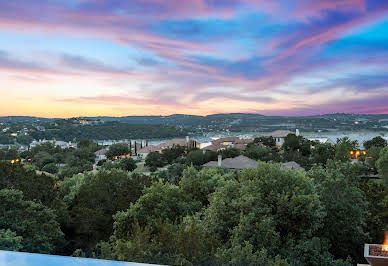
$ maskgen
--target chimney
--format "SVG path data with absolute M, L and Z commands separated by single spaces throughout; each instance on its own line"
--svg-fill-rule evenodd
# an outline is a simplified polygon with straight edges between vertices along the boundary
M 222 165 L 222 155 L 218 155 L 218 167 L 221 167 Z
M 300 135 L 299 129 L 296 129 L 295 135 L 298 136 Z

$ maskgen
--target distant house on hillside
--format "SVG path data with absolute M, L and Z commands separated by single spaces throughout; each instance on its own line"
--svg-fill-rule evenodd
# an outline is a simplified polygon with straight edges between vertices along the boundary
M 277 130 L 270 133 L 263 135 L 266 137 L 272 137 L 274 138 L 276 142 L 276 146 L 279 148 L 283 145 L 284 141 L 285 138 L 290 134 L 295 134 L 294 132 L 287 130 Z
M 242 155 L 241 155 L 234 158 L 227 158 L 223 160 L 221 156 L 218 157 L 218 161 L 212 161 L 207 163 L 202 166 L 206 168 L 215 167 L 222 167 L 227 168 L 233 170 L 240 170 L 248 168 L 257 168 L 258 163 L 254 160 Z

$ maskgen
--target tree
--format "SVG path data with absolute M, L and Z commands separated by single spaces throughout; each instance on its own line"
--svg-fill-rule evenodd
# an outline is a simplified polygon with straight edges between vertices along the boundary
M 18 136 L 16 139 L 17 143 L 21 144 L 22 145 L 28 146 L 34 139 L 34 138 L 28 135 L 21 135 L 23 136 Z
M 380 136 L 377 136 L 370 140 L 364 142 L 363 145 L 365 148 L 365 149 L 369 150 L 372 147 L 384 148 L 385 147 L 388 145 L 387 141 Z
M 6 228 L 16 233 L 16 235 L 22 237 L 21 246 L 22 246 L 21 250 L 27 252 L 50 253 L 63 241 L 63 234 L 60 228 L 53 211 L 41 204 L 23 199 L 23 192 L 16 190 L 2 189 L 0 192 L 0 211 L 2 215 L 0 217 L 0 228 Z M 15 236 L 13 240 L 16 241 Z
M 170 164 L 175 160 L 184 154 L 184 153 L 186 149 L 185 147 L 181 146 L 178 145 L 171 148 L 164 149 L 162 152 L 162 156 L 164 160 L 165 161 L 169 164 Z
M 131 172 L 137 168 L 136 161 L 132 158 L 125 158 L 121 160 L 120 160 L 119 164 L 120 168 L 126 171 L 127 171 Z
M 281 170 L 278 165 L 259 162 L 259 167 L 255 169 L 248 169 L 243 171 L 238 180 L 228 180 L 211 195 L 209 207 L 204 212 L 204 224 L 209 232 L 213 234 L 223 243 L 227 245 L 231 242 L 244 246 L 248 241 L 252 246 L 252 253 L 260 252 L 263 248 L 267 250 L 270 257 L 278 255 L 287 258 L 295 248 L 296 243 L 307 241 L 316 234 L 321 226 L 324 215 L 324 211 L 312 179 L 305 176 L 304 172 Z
M 383 149 L 382 149 L 380 153 L 379 159 L 377 160 L 376 164 L 380 178 L 382 178 L 383 182 L 388 190 L 388 147 L 387 147 Z
M 22 245 L 23 237 L 19 236 L 16 235 L 16 233 L 8 229 L 7 230 L 1 229 L 0 232 L 0 250 L 19 251 L 21 250 L 23 246 Z
M 366 162 L 375 174 L 376 172 L 377 174 L 377 167 L 376 163 L 378 160 L 380 156 L 380 153 L 383 148 L 374 146 L 371 146 L 367 151 L 367 157 Z
M 315 168 L 308 172 L 308 176 L 312 177 L 319 185 L 319 195 L 326 214 L 323 221 L 323 226 L 320 230 L 320 237 L 329 241 L 329 251 L 337 258 L 345 259 L 350 255 L 355 262 L 362 258 L 362 252 L 363 244 L 367 241 L 368 236 L 364 229 L 366 218 L 368 214 L 367 207 L 367 203 L 362 192 L 358 187 L 359 179 L 355 173 L 359 169 L 350 163 L 330 162 L 325 170 L 321 168 Z
M 157 169 L 157 168 L 165 166 L 165 162 L 161 154 L 157 152 L 150 152 L 147 156 L 145 160 L 145 166 L 151 167 L 150 168 L 151 171 L 156 171 Z
M 325 166 L 328 160 L 330 159 L 334 159 L 335 153 L 335 149 L 333 145 L 327 143 L 321 144 L 322 143 L 318 143 L 316 144 L 315 144 L 313 149 L 312 150 L 312 162 L 318 165 L 320 165 Z
M 266 162 L 271 161 L 277 162 L 280 161 L 280 157 L 278 153 L 272 149 L 263 145 L 249 144 L 245 152 L 245 156 L 246 156 L 252 159 Z
M 172 223 L 182 216 L 199 211 L 201 207 L 201 203 L 199 201 L 193 200 L 190 196 L 177 186 L 168 183 L 156 182 L 144 189 L 143 194 L 126 212 L 120 212 L 115 215 L 115 236 L 119 238 L 124 238 L 132 232 L 134 224 L 137 221 L 141 227 L 149 225 L 153 226 L 157 225 L 160 221 L 167 221 Z
M 271 137 L 273 136 L 266 137 L 262 136 L 263 137 L 257 137 L 254 139 L 254 143 L 258 144 L 261 143 L 266 146 L 272 148 L 276 147 L 276 142 L 275 138 Z
M 118 143 L 110 146 L 108 151 L 106 153 L 106 157 L 110 159 L 112 159 L 116 156 L 118 156 L 128 154 L 130 153 L 129 148 L 129 146 L 125 143 Z
M 42 169 L 42 171 L 53 174 L 56 174 L 58 172 L 58 168 L 55 163 L 48 163 L 50 164 L 46 164 Z
M 343 162 L 350 161 L 351 157 L 350 155 L 350 151 L 355 149 L 357 147 L 358 143 L 357 141 L 352 141 L 347 137 L 343 137 L 345 138 L 341 138 L 337 139 L 337 142 L 335 146 L 336 153 L 335 154 L 335 160 L 341 161 Z
M 217 159 L 217 153 L 212 151 L 205 151 L 205 152 L 201 150 L 193 150 L 189 152 L 186 157 L 186 163 L 189 165 L 200 166 L 210 161 L 218 160 Z
M 143 188 L 151 183 L 149 177 L 136 175 L 134 174 L 129 176 L 127 172 L 119 169 L 113 169 L 110 171 L 104 170 L 100 170 L 96 175 L 92 174 L 86 174 L 85 179 L 81 182 L 80 187 L 76 189 L 73 199 L 69 207 L 69 211 L 72 219 L 68 229 L 71 233 L 70 236 L 76 243 L 73 248 L 80 248 L 88 250 L 95 246 L 98 241 L 107 240 L 112 232 L 113 220 L 112 215 L 119 211 L 125 210 L 134 202 L 139 198 L 142 193 Z
M 222 156 L 222 158 L 233 158 L 239 156 L 241 153 L 242 152 L 238 149 L 232 147 L 228 147 L 226 148 L 219 151 L 218 150 L 218 154 Z

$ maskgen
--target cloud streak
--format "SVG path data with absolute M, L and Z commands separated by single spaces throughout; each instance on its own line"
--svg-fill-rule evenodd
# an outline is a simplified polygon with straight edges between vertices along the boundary
M 385 90 L 387 86 L 386 60 L 388 52 L 388 34 L 388 2 L 375 0 L 329 0 L 325 1 L 285 0 L 278 1 L 230 0 L 211 1 L 205 0 L 178 1 L 148 0 L 120 1 L 94 0 L 51 1 L 47 0 L 16 0 L 0 3 L 0 31 L 13 33 L 20 36 L 44 36 L 45 40 L 51 39 L 47 53 L 38 52 L 39 44 L 26 44 L 17 50 L 13 45 L 2 46 L 0 53 L 0 75 L 5 76 L 4 83 L 8 86 L 18 86 L 15 75 L 31 80 L 31 88 L 41 85 L 41 75 L 49 75 L 54 86 L 47 98 L 55 102 L 70 102 L 77 106 L 93 103 L 93 107 L 129 104 L 153 108 L 159 106 L 164 114 L 177 108 L 204 114 L 211 111 L 223 112 L 233 102 L 237 111 L 244 109 L 267 113 L 288 112 L 298 114 L 337 110 L 342 111 L 388 112 L 386 102 L 376 99 L 357 99 L 348 95 L 343 98 L 342 108 L 327 102 L 332 100 L 331 95 L 340 93 L 342 89 L 352 93 L 361 93 Z M 97 86 L 95 92 L 89 89 L 72 96 L 63 96 L 59 84 L 64 81 L 61 76 L 89 78 Z M 314 104 L 306 106 L 294 98 L 304 96 L 313 98 Z M 90 49 L 78 49 L 75 40 L 81 39 L 89 45 Z M 67 40 L 66 45 L 56 45 L 56 35 Z M 103 41 L 105 46 L 98 50 L 94 47 L 96 40 Z M 376 28 L 368 28 L 376 24 L 382 25 Z M 101 81 L 95 82 L 95 73 Z M 66 51 L 56 48 L 66 46 Z

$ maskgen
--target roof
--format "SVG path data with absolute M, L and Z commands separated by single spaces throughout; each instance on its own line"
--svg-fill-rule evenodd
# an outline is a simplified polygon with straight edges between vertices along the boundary
M 151 145 L 144 147 L 141 149 L 136 152 L 138 153 L 148 153 L 153 152 L 158 150 L 158 147 L 154 145 Z
M 241 155 L 234 158 L 227 158 L 223 160 L 222 161 L 221 166 L 230 169 L 237 169 L 239 170 L 247 168 L 257 168 L 257 161 L 254 160 L 242 155 Z M 212 161 L 202 165 L 205 167 L 213 167 L 218 166 L 218 162 L 216 161 Z
M 96 156 L 101 155 L 105 155 L 108 150 L 108 148 L 104 148 L 99 150 L 94 153 Z
M 293 161 L 288 162 L 284 163 L 281 165 L 281 169 L 286 170 L 301 170 L 305 169 L 303 168 L 297 163 Z
M 224 137 L 222 138 L 216 139 L 211 142 L 214 144 L 219 144 L 225 142 L 230 142 L 234 143 L 240 140 L 240 138 L 238 137 Z
M 275 138 L 284 138 L 288 135 L 290 134 L 294 134 L 294 132 L 287 130 L 278 130 L 274 131 L 270 133 L 265 134 L 264 136 L 269 137 L 271 136 Z
M 217 151 L 222 147 L 224 146 L 221 145 L 220 145 L 213 144 L 209 145 L 205 147 L 202 148 L 202 150 L 213 151 Z

